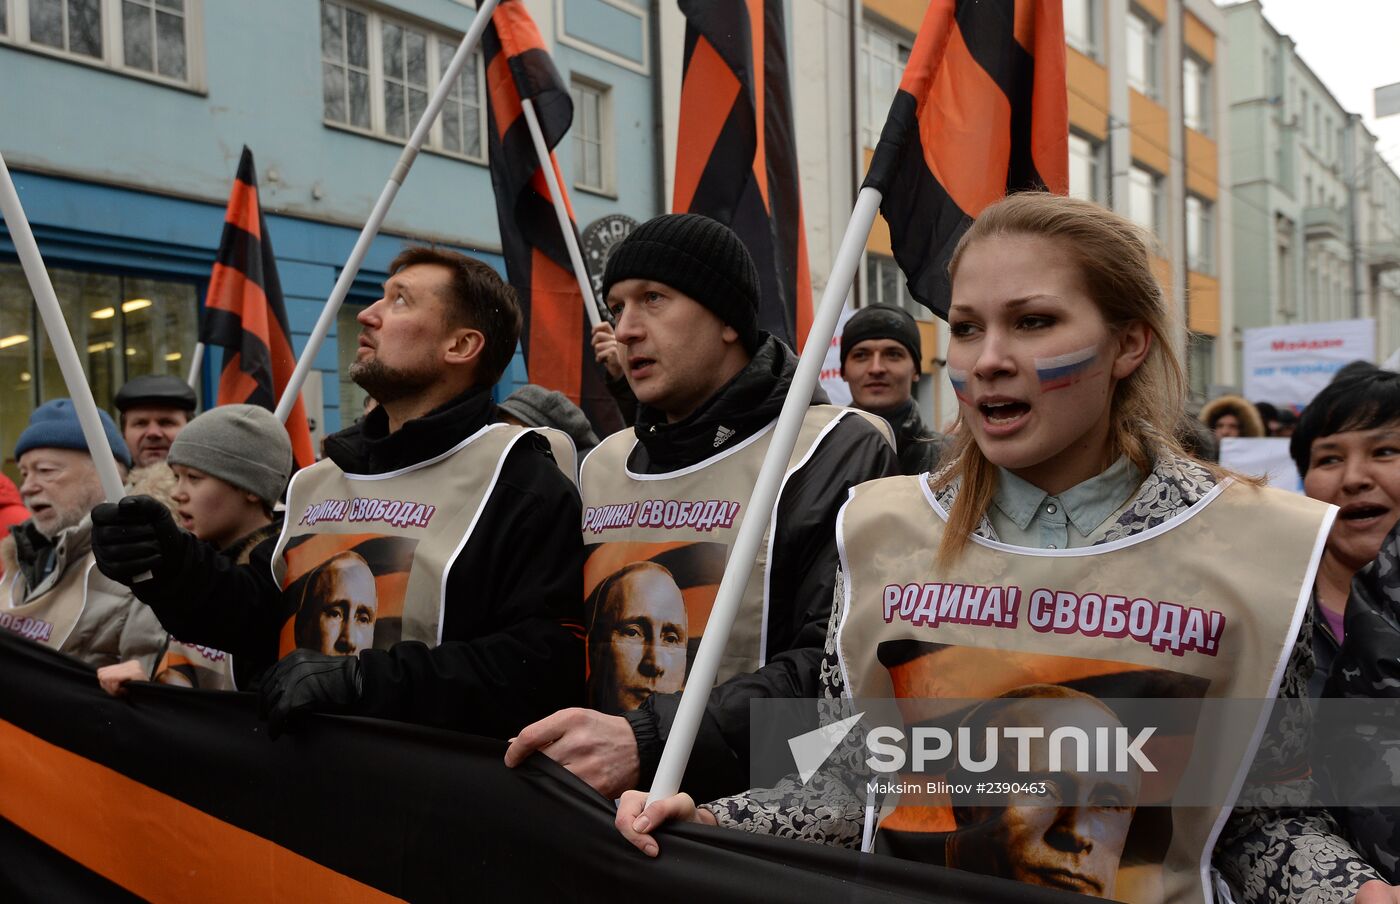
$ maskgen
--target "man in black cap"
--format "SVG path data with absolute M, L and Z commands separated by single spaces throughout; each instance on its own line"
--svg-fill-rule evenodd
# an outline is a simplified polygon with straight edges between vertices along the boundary
M 682 787 L 707 800 L 749 787 L 750 702 L 754 699 L 814 697 L 837 569 L 835 519 L 852 485 L 895 473 L 897 463 L 886 423 L 827 403 L 820 391 L 808 410 L 773 510 L 748 512 L 752 491 L 798 363 L 792 351 L 757 327 L 758 281 L 752 258 L 734 231 L 704 216 L 686 214 L 660 216 L 636 228 L 608 257 L 603 286 L 624 374 L 639 404 L 635 426 L 604 439 L 585 461 L 580 477 L 587 558 L 583 571 L 589 643 L 608 643 L 612 651 L 589 650 L 594 662 L 620 657 L 636 664 L 621 715 L 582 709 L 566 709 L 523 729 L 506 754 L 511 767 L 539 749 L 610 798 L 650 782 L 677 712 L 680 693 L 662 692 L 654 680 L 664 666 L 655 652 L 670 643 L 691 647 L 702 637 L 718 583 L 743 517 L 761 518 L 769 527 L 762 554 L 745 589 Z M 620 570 L 639 563 L 659 564 L 671 575 L 686 610 L 684 622 L 659 598 L 623 619 L 606 607 L 608 594 L 594 592 Z M 595 670 L 589 675 L 594 697 L 610 676 Z
M 189 385 L 178 377 L 166 375 L 146 375 L 127 381 L 115 396 L 114 402 L 120 413 L 120 426 L 125 440 L 132 453 L 137 469 L 164 462 L 174 439 L 188 422 L 197 406 L 196 395 Z
M 942 435 L 927 429 L 921 419 L 912 395 L 921 370 L 922 346 L 918 325 L 909 313 L 892 305 L 876 304 L 858 310 L 846 323 L 841 340 L 841 373 L 852 393 L 852 404 L 859 409 L 879 415 L 889 422 L 895 433 L 901 472 L 912 475 L 934 470 L 946 440 Z

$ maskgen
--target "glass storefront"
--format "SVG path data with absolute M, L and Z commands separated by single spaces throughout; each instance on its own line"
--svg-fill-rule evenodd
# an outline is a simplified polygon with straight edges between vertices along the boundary
M 115 417 L 113 395 L 128 379 L 147 374 L 186 375 L 198 332 L 198 287 L 193 283 L 50 267 L 49 272 L 97 404 Z M 37 404 L 69 395 L 19 264 L 0 263 L 0 462 L 5 474 L 17 480 L 14 446 Z

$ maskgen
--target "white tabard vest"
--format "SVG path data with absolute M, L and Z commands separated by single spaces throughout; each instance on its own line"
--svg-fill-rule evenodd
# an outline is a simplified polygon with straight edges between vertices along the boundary
M 1226 480 L 1188 511 L 1164 524 L 1129 538 L 1078 550 L 1032 550 L 974 538 L 952 566 L 940 569 L 934 559 L 947 519 L 924 479 L 904 476 L 858 486 L 837 522 L 847 601 L 836 643 L 848 695 L 854 699 L 899 699 L 899 711 L 921 722 L 945 699 L 948 724 L 991 724 L 972 721 L 982 702 L 1005 695 L 1040 698 L 1063 695 L 1112 719 L 1123 698 L 1172 698 L 1207 714 L 1172 738 L 1149 740 L 1149 761 L 1156 756 L 1157 773 L 1142 772 L 1136 808 L 1120 807 L 1120 822 L 1083 820 L 1089 808 L 1061 807 L 1078 826 L 1097 825 L 1105 837 L 1084 836 L 1101 854 L 1091 875 L 1087 858 L 1060 876 L 1091 876 L 1099 895 L 1132 902 L 1202 902 L 1212 900 L 1206 884 L 1211 851 L 1230 807 L 1178 804 L 1192 775 L 1218 776 L 1231 800 L 1250 765 L 1294 643 L 1335 508 L 1297 495 Z M 1007 877 L 1035 872 L 1025 864 L 1043 833 L 1037 829 L 1031 844 L 988 841 L 1021 814 L 1011 802 L 953 805 L 942 787 L 937 795 L 903 807 L 886 797 L 878 814 L 875 849 Z M 1210 726 L 1225 708 L 1240 723 L 1229 733 Z M 959 846 L 996 844 L 988 857 Z
M 232 664 L 232 657 L 222 651 L 207 646 L 185 643 L 172 638 L 168 648 L 157 670 L 157 677 L 161 678 L 167 670 L 174 670 L 187 680 L 191 680 L 193 686 L 203 690 L 237 690 Z
M 297 473 L 290 482 L 285 522 L 273 558 L 274 579 L 297 603 L 281 635 L 281 656 L 300 646 L 331 654 L 352 655 L 365 648 L 384 649 L 402 640 L 439 645 L 448 573 L 475 528 L 511 447 L 533 430 L 500 423 L 487 425 L 442 455 L 397 471 L 372 475 L 347 474 L 327 459 Z
M 56 650 L 61 650 L 87 607 L 92 578 L 105 584 L 109 581 L 97 570 L 90 553 L 58 572 L 51 573 L 26 603 L 22 598 L 23 580 L 18 568 L 0 579 L 0 592 L 5 596 L 0 608 L 0 628 L 27 638 Z M 119 585 L 114 585 L 118 591 L 123 590 Z
M 558 467 L 570 480 L 576 487 L 578 482 L 578 471 L 577 448 L 571 436 L 563 431 L 552 428 L 533 428 L 539 433 L 543 435 L 549 443 L 551 451 Z
M 586 457 L 580 477 L 584 511 L 586 622 L 588 626 L 590 706 L 610 713 L 633 709 L 650 693 L 681 691 L 687 666 L 702 634 L 728 557 L 773 433 L 773 425 L 719 454 L 682 470 L 659 474 L 637 474 L 625 465 L 637 441 L 631 430 L 611 435 Z M 716 680 L 754 671 L 764 663 L 767 640 L 768 583 L 774 511 L 762 513 L 770 525 L 753 569 Z M 821 405 L 808 409 L 783 482 L 802 467 L 829 431 L 844 417 L 865 416 L 892 443 L 888 425 L 880 418 L 850 409 Z M 638 566 L 651 574 L 624 577 Z

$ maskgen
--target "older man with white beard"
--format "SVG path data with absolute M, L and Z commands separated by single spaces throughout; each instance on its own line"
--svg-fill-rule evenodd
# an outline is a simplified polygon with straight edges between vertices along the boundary
M 12 527 L 0 545 L 5 576 L 0 581 L 0 628 L 71 655 L 95 667 L 136 659 L 148 670 L 166 637 L 156 618 L 127 588 L 103 576 L 93 565 L 90 511 L 105 498 L 71 400 L 59 398 L 35 410 L 15 449 L 22 478 L 20 492 L 31 519 Z M 109 417 L 100 411 L 103 427 L 122 472 L 132 464 L 128 449 Z

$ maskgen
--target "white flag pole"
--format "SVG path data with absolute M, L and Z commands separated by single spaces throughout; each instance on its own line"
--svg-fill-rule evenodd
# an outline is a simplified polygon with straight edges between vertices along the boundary
M 522 102 L 522 108 L 533 142 L 538 161 L 546 180 L 554 210 L 567 248 L 574 273 L 581 292 L 584 306 L 591 328 L 596 328 L 602 321 L 593 292 L 591 280 L 585 266 L 554 166 L 539 123 L 532 98 L 524 98 Z
M 676 794 L 680 785 L 718 668 L 773 509 L 783 477 L 818 382 L 820 371 L 880 204 L 881 192 L 866 186 L 859 193 L 811 327 L 748 505 L 749 515 L 743 518 L 708 620 L 650 790 L 648 802 Z
M 107 501 L 115 503 L 126 495 L 113 452 L 100 420 L 97 407 L 54 289 L 21 204 L 8 167 L 0 155 L 0 208 L 36 304 L 76 413 Z
M 194 348 L 187 383 L 198 395 L 202 364 L 206 348 L 204 342 L 197 342 Z
M 438 84 L 392 171 L 310 335 L 274 413 L 283 423 L 287 421 L 314 361 L 359 270 L 402 184 L 413 164 L 452 87 L 470 58 L 487 26 L 498 0 L 480 0 L 475 17 Z
M 66 386 L 107 501 L 115 504 L 126 495 L 112 447 L 103 428 L 92 392 L 29 223 L 25 215 L 8 167 L 0 154 L 0 212 L 8 228 Z M 149 580 L 153 576 L 148 572 L 135 577 L 133 584 Z

